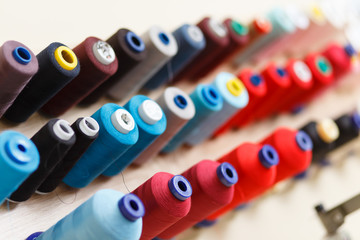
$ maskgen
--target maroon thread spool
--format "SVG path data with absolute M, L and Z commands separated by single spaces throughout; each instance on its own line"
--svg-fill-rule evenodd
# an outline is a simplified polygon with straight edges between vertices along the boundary
M 191 197 L 191 207 L 190 211 L 186 216 L 157 236 L 162 239 L 169 239 L 175 236 L 203 220 L 209 215 L 215 211 L 228 204 L 232 201 L 234 193 L 234 186 L 238 179 L 237 173 L 234 167 L 230 164 L 225 162 L 221 164 L 217 162 L 208 160 L 203 160 L 181 174 L 183 176 L 188 179 L 192 187 L 193 193 Z
M 143 224 L 141 240 L 150 240 L 184 217 L 189 213 L 191 206 L 191 201 L 192 187 L 186 178 L 180 175 L 175 176 L 169 173 L 159 172 L 152 177 L 132 192 L 135 194 L 141 199 L 145 207 L 145 214 L 143 218 Z
M 109 44 L 95 37 L 89 37 L 81 43 L 73 49 L 73 50 L 81 64 L 81 70 L 78 76 L 74 79 L 62 89 L 41 108 L 41 112 L 47 115 L 55 117 L 61 115 L 77 104 L 102 83 L 107 80 L 110 76 L 116 72 L 118 64 L 115 53 Z
M 6 41 L 0 48 L 0 116 L 1 117 L 11 105 L 18 95 L 26 85 L 32 77 L 38 70 L 38 61 L 36 57 L 32 51 L 28 49 L 25 45 L 16 41 Z
M 286 128 L 278 128 L 261 142 L 261 144 L 269 144 L 273 146 L 276 150 L 279 156 L 280 161 L 277 167 L 277 172 L 275 182 L 278 182 L 294 176 L 305 171 L 309 167 L 311 163 L 312 157 L 312 152 L 313 144 L 311 139 L 308 134 L 303 131 L 299 131 Z

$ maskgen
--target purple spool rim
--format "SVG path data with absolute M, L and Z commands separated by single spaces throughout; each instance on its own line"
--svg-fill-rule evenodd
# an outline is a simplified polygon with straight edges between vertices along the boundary
M 357 130 L 359 131 L 360 129 L 360 115 L 357 113 L 353 113 L 351 117 L 352 123 Z
M 168 185 L 169 189 L 173 196 L 179 200 L 184 201 L 189 198 L 192 194 L 192 188 L 188 180 L 184 177 L 180 175 L 176 175 L 170 179 L 168 183 Z
M 168 45 L 170 42 L 170 40 L 167 34 L 163 32 L 160 32 L 158 36 L 159 36 L 159 38 L 164 45 Z
M 270 168 L 273 166 L 277 165 L 279 161 L 279 158 L 277 152 L 271 145 L 265 144 L 260 150 L 258 153 L 258 156 L 261 163 L 265 168 Z
M 141 38 L 133 32 L 131 31 L 130 31 L 126 33 L 125 38 L 126 42 L 131 49 L 132 50 L 139 53 L 139 52 L 143 52 L 145 49 L 145 45 Z
M 118 208 L 125 218 L 133 222 L 140 218 L 144 216 L 145 212 L 145 208 L 142 202 L 135 194 L 130 193 L 125 195 L 119 200 L 118 204 Z
M 305 132 L 301 130 L 299 130 L 296 135 L 295 138 L 297 144 L 299 148 L 303 151 L 309 151 L 313 149 L 313 143 L 309 135 Z
M 230 187 L 235 184 L 236 184 L 238 180 L 238 176 L 236 171 L 235 169 L 230 163 L 224 162 L 217 167 L 216 172 L 219 179 L 221 183 L 228 187 Z

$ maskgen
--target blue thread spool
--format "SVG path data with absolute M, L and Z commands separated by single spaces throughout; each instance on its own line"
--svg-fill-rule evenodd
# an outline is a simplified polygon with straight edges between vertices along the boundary
M 171 152 L 175 150 L 183 144 L 185 139 L 190 133 L 194 132 L 198 132 L 204 120 L 213 114 L 217 114 L 221 110 L 223 106 L 223 99 L 217 89 L 210 85 L 199 84 L 194 91 L 189 95 L 193 102 L 194 102 L 196 114 L 180 131 L 175 137 L 171 139 L 171 140 L 162 151 L 163 152 L 167 153 Z
M 121 239 L 132 240 L 137 240 L 140 238 L 142 229 L 142 218 L 145 212 L 145 211 L 142 201 L 134 194 L 124 194 L 115 190 L 105 189 L 99 191 L 84 203 L 72 212 L 42 234 L 37 233 L 30 236 L 25 240 L 61 240 L 70 239 L 74 240 L 87 239 L 96 239 L 117 240 Z
M 81 188 L 86 186 L 90 183 L 104 171 L 108 167 L 138 141 L 139 133 L 138 128 L 132 116 L 128 111 L 116 104 L 112 103 L 108 103 L 103 106 L 91 116 L 93 118 L 99 123 L 100 129 L 98 138 L 96 139 L 63 180 L 64 183 L 75 188 Z
M 170 81 L 183 69 L 189 64 L 191 60 L 199 54 L 205 47 L 206 41 L 202 32 L 198 27 L 194 25 L 184 24 L 172 33 L 176 40 L 179 48 L 177 54 L 166 64 L 162 67 L 160 71 L 155 74 L 147 83 L 144 87 L 149 90 L 153 90 Z
M 124 106 L 132 115 L 138 127 L 139 131 L 139 138 L 138 142 L 134 145 L 103 172 L 103 175 L 108 176 L 114 176 L 122 171 L 135 160 L 136 157 L 145 149 L 160 135 L 165 131 L 167 123 L 166 117 L 161 108 L 156 102 L 145 96 L 141 95 L 138 95 L 131 98 Z
M 243 108 L 247 105 L 249 100 L 249 96 L 247 91 L 245 87 L 242 83 L 237 77 L 230 73 L 222 72 L 217 75 L 212 85 L 215 89 L 219 92 L 223 99 L 223 108 L 219 111 L 207 117 L 199 126 L 196 130 L 190 133 L 187 137 L 184 142 L 189 145 L 192 146 L 196 145 L 202 142 L 208 138 L 223 124 L 238 111 Z
M 13 131 L 9 130 L 1 133 L 0 136 L 0 206 L 4 200 L 11 195 L 30 174 L 36 170 L 39 164 L 39 154 L 37 149 L 34 143 L 29 139 L 20 133 Z

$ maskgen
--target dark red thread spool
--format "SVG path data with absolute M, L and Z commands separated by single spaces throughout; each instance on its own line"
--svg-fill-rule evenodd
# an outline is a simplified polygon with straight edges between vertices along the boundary
M 183 231 L 193 226 L 204 219 L 210 214 L 231 202 L 234 194 L 234 184 L 236 184 L 238 177 L 235 169 L 230 163 L 223 163 L 221 164 L 217 162 L 208 160 L 203 160 L 181 174 L 187 179 L 188 179 L 192 187 L 193 193 L 191 197 L 191 209 L 187 216 L 183 218 L 157 236 L 162 239 L 169 239 L 177 235 Z
M 323 54 L 331 63 L 333 67 L 334 74 L 335 80 L 339 80 L 340 79 L 352 70 L 352 67 L 351 58 L 355 51 L 352 47 L 351 45 L 346 45 L 348 46 L 343 47 L 336 43 L 330 43 L 323 52 Z
M 184 176 L 177 175 L 175 176 L 169 173 L 159 172 L 152 177 L 132 192 L 135 194 L 143 201 L 145 208 L 145 214 L 143 218 L 143 226 L 141 240 L 150 240 L 154 238 L 159 234 L 172 225 L 184 217 L 189 213 L 191 206 L 191 199 L 192 189 L 190 184 Z
M 62 89 L 40 109 L 41 111 L 47 115 L 54 116 L 60 116 L 72 107 L 76 105 L 117 71 L 118 63 L 115 54 L 111 46 L 108 44 L 95 37 L 88 37 L 81 43 L 73 49 L 73 50 L 81 64 L 81 70 L 78 76 L 74 79 Z
M 273 185 L 276 177 L 276 167 L 279 161 L 278 155 L 275 149 L 270 145 L 265 145 L 250 143 L 244 143 L 229 153 L 217 160 L 219 163 L 228 162 L 234 166 L 238 174 L 238 181 L 235 185 L 235 188 L 233 200 L 227 205 L 206 218 L 208 220 L 216 220 L 218 217 L 235 208 L 241 204 L 249 201 L 263 193 Z
M 261 142 L 261 144 L 268 144 L 273 146 L 276 150 L 279 156 L 280 161 L 277 167 L 277 172 L 275 182 L 278 182 L 294 176 L 305 171 L 311 164 L 313 143 L 311 139 L 308 134 L 302 131 L 293 130 L 288 128 L 278 128 Z

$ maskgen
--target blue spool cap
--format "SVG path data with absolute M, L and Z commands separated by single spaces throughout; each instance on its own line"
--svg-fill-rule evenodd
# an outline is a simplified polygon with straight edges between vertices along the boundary
M 301 180 L 306 178 L 308 174 L 308 170 L 304 170 L 306 171 L 300 173 L 294 176 L 296 177 L 292 178 L 295 180 Z
M 32 56 L 31 58 L 31 54 L 26 48 L 22 47 L 18 47 L 13 50 L 13 56 L 18 63 L 25 65 L 31 62 Z
M 273 166 L 278 164 L 279 160 L 278 154 L 276 150 L 270 145 L 265 144 L 260 150 L 258 154 L 259 159 L 261 163 L 264 167 L 269 168 Z
M 195 227 L 200 228 L 210 227 L 214 225 L 218 222 L 217 218 L 216 220 L 204 220 L 196 224 Z
M 125 195 L 121 198 L 118 203 L 119 210 L 120 210 L 124 217 L 133 222 L 140 218 L 144 216 L 145 212 L 145 208 L 142 202 L 135 194 L 130 193 Z
M 235 184 L 236 184 L 238 180 L 238 176 L 236 171 L 235 169 L 230 163 L 224 162 L 218 166 L 216 172 L 219 179 L 221 183 L 223 183 L 225 186 L 230 187 Z
M 349 57 L 351 57 L 355 55 L 356 55 L 357 52 L 356 51 L 351 44 L 346 44 L 348 45 L 344 46 L 344 49 L 346 53 Z
M 142 39 L 137 35 L 134 32 L 130 31 L 126 33 L 125 38 L 126 42 L 131 49 L 136 52 L 143 52 L 145 49 L 145 45 Z
M 159 38 L 163 44 L 168 45 L 170 42 L 170 40 L 166 33 L 162 32 L 160 33 L 159 34 Z
M 285 77 L 287 75 L 286 71 L 282 68 L 277 68 L 276 70 L 277 74 L 281 77 Z
M 36 232 L 30 235 L 30 236 L 25 239 L 27 240 L 36 240 L 36 238 L 40 236 L 43 232 Z
M 168 185 L 169 188 L 171 193 L 173 194 L 173 196 L 179 200 L 184 201 L 189 198 L 192 194 L 192 188 L 188 180 L 184 177 L 180 175 L 176 175 L 169 180 Z
M 17 163 L 24 164 L 30 162 L 32 158 L 31 148 L 33 148 L 30 141 L 28 141 L 23 137 L 19 135 L 15 135 L 6 142 L 5 146 L 5 150 L 10 159 L 11 159 Z
M 250 81 L 254 86 L 258 86 L 263 82 L 263 78 L 259 75 L 257 74 L 255 74 L 250 77 Z
M 204 98 L 210 105 L 214 106 L 218 104 L 221 100 L 218 92 L 215 88 L 210 85 L 206 85 L 202 90 L 202 94 Z
M 360 115 L 357 113 L 353 113 L 351 117 L 352 122 L 355 127 L 359 132 L 360 129 Z
M 174 102 L 179 108 L 184 109 L 185 109 L 188 104 L 186 99 L 182 95 L 178 95 L 174 97 Z
M 312 150 L 313 148 L 313 143 L 311 139 L 307 133 L 301 130 L 295 135 L 296 142 L 300 149 L 304 151 Z

